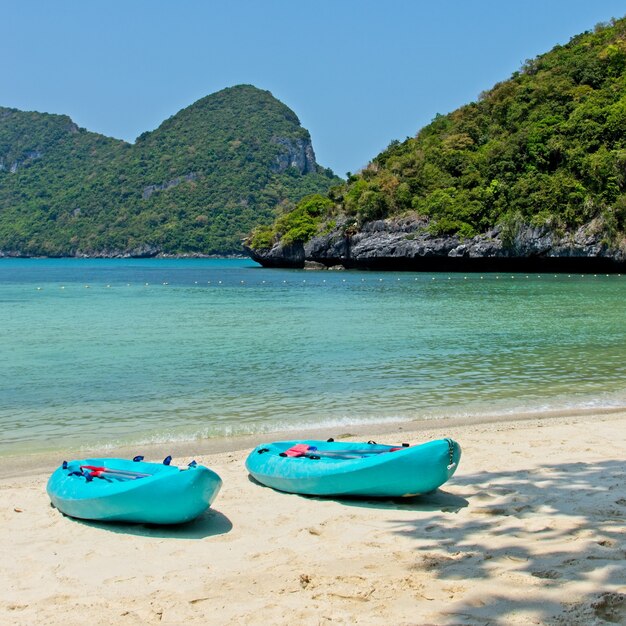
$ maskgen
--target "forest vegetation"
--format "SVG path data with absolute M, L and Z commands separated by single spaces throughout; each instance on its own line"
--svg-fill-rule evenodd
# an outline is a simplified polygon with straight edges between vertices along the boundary
M 316 163 L 309 133 L 302 127 L 295 113 L 268 92 L 242 84 L 205 97 L 163 122 L 155 131 L 142 133 L 133 144 L 80 129 L 68 116 L 0 108 L 0 253 L 7 255 L 46 256 L 151 256 L 157 254 L 241 254 L 241 240 L 254 226 L 270 222 L 294 206 L 303 196 L 324 192 L 342 180 Z
M 445 115 L 438 115 L 414 137 L 392 142 L 360 172 L 348 175 L 348 180 L 313 200 L 307 198 L 288 215 L 281 215 L 273 225 L 258 227 L 247 241 L 252 249 L 268 248 L 277 243 L 303 242 L 342 223 L 346 235 L 357 231 L 370 221 L 411 215 L 427 224 L 426 231 L 434 236 L 453 234 L 467 239 L 498 226 L 511 229 L 520 224 L 548 228 L 558 233 L 570 232 L 595 220 L 606 241 L 623 244 L 626 225 L 626 19 L 619 19 L 574 37 L 567 43 L 524 63 L 519 71 L 480 95 L 479 99 Z

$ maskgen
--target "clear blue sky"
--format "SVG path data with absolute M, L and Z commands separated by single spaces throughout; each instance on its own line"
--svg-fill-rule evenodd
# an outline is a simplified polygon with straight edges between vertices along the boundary
M 612 0 L 93 0 L 0 0 L 0 105 L 69 115 L 80 127 L 130 141 L 203 96 L 235 84 L 248 83 L 268 90 L 293 109 L 311 134 L 318 161 L 341 175 L 361 168 L 393 140 L 412 136 L 438 113 L 446 113 L 470 101 L 497 82 L 508 78 L 523 62 L 606 20 L 626 14 L 626 2 Z

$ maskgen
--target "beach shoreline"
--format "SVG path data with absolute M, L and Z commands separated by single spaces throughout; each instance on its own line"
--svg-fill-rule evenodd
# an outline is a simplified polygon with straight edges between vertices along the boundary
M 372 437 L 385 437 L 394 445 L 406 434 L 418 435 L 423 431 L 439 431 L 441 436 L 445 436 L 445 432 L 463 426 L 533 420 L 547 420 L 567 417 L 572 418 L 626 413 L 626 407 L 576 407 L 522 412 L 486 413 L 463 416 L 418 419 L 401 421 L 365 422 L 329 427 L 301 429 L 288 429 L 265 432 L 227 436 L 123 445 L 85 447 L 80 449 L 70 446 L 56 450 L 30 453 L 24 452 L 0 455 L 0 476 L 9 477 L 35 475 L 47 471 L 52 471 L 64 460 L 92 457 L 111 457 L 132 458 L 139 454 L 153 459 L 164 458 L 169 455 L 180 462 L 189 457 L 250 450 L 261 443 L 284 440 L 342 438 L 362 438 L 369 441 Z M 414 436 L 411 445 L 423 442 Z
M 626 479 L 625 410 L 614 410 L 457 424 L 403 424 L 373 433 L 377 440 L 417 442 L 448 435 L 459 441 L 464 451 L 456 475 L 436 493 L 403 500 L 369 500 L 310 498 L 280 493 L 254 483 L 243 466 L 252 442 L 238 438 L 234 448 L 197 455 L 196 459 L 220 473 L 225 483 L 211 510 L 190 524 L 171 528 L 78 522 L 65 517 L 50 506 L 45 490 L 48 471 L 2 477 L 1 546 L 4 556 L 0 573 L 7 583 L 0 591 L 0 619 L 3 624 L 261 624 L 581 624 L 623 623 L 626 618 Z M 351 440 L 360 437 L 350 429 Z

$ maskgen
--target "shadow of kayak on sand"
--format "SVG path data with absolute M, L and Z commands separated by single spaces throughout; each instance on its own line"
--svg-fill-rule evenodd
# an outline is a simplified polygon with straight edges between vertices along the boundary
M 468 500 L 454 494 L 438 489 L 428 493 L 414 496 L 393 498 L 383 497 L 379 498 L 364 496 L 320 496 L 282 492 L 262 484 L 249 474 L 248 481 L 265 489 L 269 489 L 281 494 L 301 497 L 310 500 L 334 501 L 343 505 L 363 508 L 409 510 L 413 511 L 432 512 L 437 511 L 445 513 L 456 512 L 469 505 Z
M 430 493 L 414 496 L 398 498 L 376 498 L 354 497 L 327 497 L 321 498 L 313 496 L 305 496 L 311 499 L 318 499 L 333 500 L 344 505 L 349 506 L 379 509 L 405 510 L 427 512 L 433 512 L 438 511 L 443 513 L 456 512 L 469 505 L 469 501 L 464 498 L 442 490 L 438 489 Z
M 148 537 L 179 539 L 200 539 L 229 533 L 233 526 L 230 520 L 222 513 L 214 509 L 209 509 L 192 521 L 180 524 L 170 525 L 158 525 L 123 522 L 103 522 L 79 519 L 63 516 L 68 520 L 83 525 L 115 533 L 126 534 Z

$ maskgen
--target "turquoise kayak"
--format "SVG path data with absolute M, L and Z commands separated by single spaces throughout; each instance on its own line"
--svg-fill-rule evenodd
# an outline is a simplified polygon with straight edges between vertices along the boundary
M 363 443 L 324 441 L 283 441 L 259 445 L 249 455 L 246 461 L 246 468 L 254 479 L 262 484 L 281 491 L 308 495 L 335 496 L 403 497 L 417 495 L 433 491 L 450 479 L 458 467 L 461 451 L 459 444 L 451 439 L 440 439 L 413 446 L 403 444 L 396 446 L 384 445 L 371 442 Z
M 216 473 L 204 466 L 192 462 L 185 468 L 169 465 L 170 456 L 163 464 L 144 462 L 141 457 L 136 457 L 137 461 L 114 458 L 95 458 L 65 462 L 51 474 L 47 484 L 47 491 L 53 505 L 64 514 L 76 518 L 99 521 L 118 521 L 159 524 L 177 524 L 192 520 L 205 511 L 214 500 L 223 482 Z

